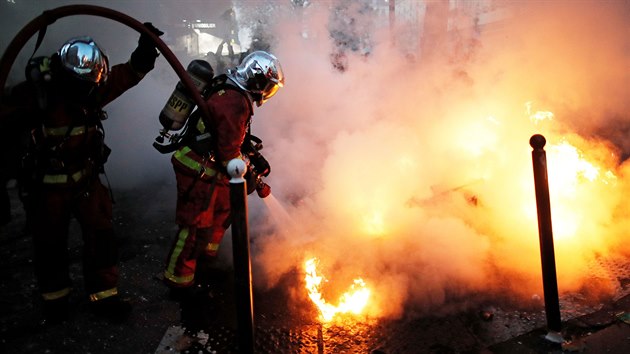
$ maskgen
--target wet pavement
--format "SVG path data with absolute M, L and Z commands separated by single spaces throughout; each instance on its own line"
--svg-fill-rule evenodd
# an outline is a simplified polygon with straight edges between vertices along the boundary
M 82 290 L 80 239 L 78 227 L 73 225 L 70 232 L 71 268 L 75 287 L 71 299 L 71 319 L 65 323 L 44 327 L 39 324 L 40 307 L 33 278 L 31 240 L 23 229 L 24 217 L 17 203 L 15 189 L 10 190 L 16 204 L 12 222 L 0 230 L 0 353 L 239 353 L 233 272 L 226 258 L 231 258 L 231 248 L 222 248 L 223 260 L 205 269 L 206 285 L 198 287 L 195 300 L 183 306 L 171 299 L 159 276 L 169 246 L 176 229 L 172 221 L 175 188 L 171 180 L 128 191 L 115 191 L 115 225 L 121 248 L 121 276 L 120 291 L 135 307 L 128 321 L 122 324 L 114 324 L 100 320 L 90 313 Z M 560 344 L 546 340 L 544 305 L 539 301 L 519 309 L 507 299 L 489 299 L 477 302 L 484 305 L 443 315 L 426 315 L 409 309 L 407 317 L 388 321 L 363 318 L 336 324 L 323 324 L 316 321 L 317 313 L 306 297 L 299 299 L 289 290 L 298 287 L 302 276 L 299 272 L 286 274 L 275 288 L 263 291 L 254 288 L 255 353 L 266 353 L 552 353 L 569 352 L 592 353 L 630 353 L 630 263 L 623 259 L 601 259 L 592 266 L 593 277 L 612 277 L 617 286 L 614 297 L 595 304 L 587 303 L 579 293 L 561 297 L 564 343 Z

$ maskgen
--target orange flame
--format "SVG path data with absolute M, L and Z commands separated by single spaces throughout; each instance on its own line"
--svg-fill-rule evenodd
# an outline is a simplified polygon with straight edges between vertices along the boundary
M 616 177 L 612 171 L 608 170 L 602 173 L 602 167 L 591 161 L 577 148 L 566 141 L 562 141 L 560 144 L 552 145 L 548 148 L 549 158 L 554 160 L 549 169 L 549 180 L 551 196 L 554 202 L 553 211 L 555 215 L 554 222 L 555 238 L 564 239 L 573 237 L 578 231 L 585 217 L 583 209 L 575 206 L 583 204 L 575 202 L 580 193 L 589 193 L 586 184 L 601 183 L 607 185 L 615 182 Z
M 309 297 L 318 308 L 320 312 L 320 318 L 325 322 L 330 322 L 338 314 L 353 314 L 357 315 L 361 313 L 367 304 L 370 296 L 371 291 L 366 286 L 365 282 L 360 278 L 355 279 L 349 290 L 341 295 L 337 306 L 332 305 L 325 300 L 321 292 L 322 283 L 327 280 L 317 273 L 317 258 L 312 258 L 305 261 L 304 265 L 305 273 L 306 288 L 308 291 Z

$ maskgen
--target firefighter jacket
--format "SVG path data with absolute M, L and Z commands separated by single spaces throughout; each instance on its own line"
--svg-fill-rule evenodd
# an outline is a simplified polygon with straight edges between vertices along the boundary
M 193 285 L 197 257 L 201 254 L 215 256 L 230 221 L 229 180 L 225 171 L 229 161 L 235 158 L 243 158 L 241 150 L 253 112 L 251 101 L 247 93 L 234 86 L 228 84 L 221 86 L 209 96 L 206 102 L 210 115 L 209 119 L 203 118 L 196 122 L 197 138 L 192 139 L 191 143 L 183 146 L 173 154 L 172 160 L 177 180 L 177 191 L 176 222 L 179 226 L 178 233 L 167 258 L 164 276 L 166 284 L 173 287 L 184 287 Z M 203 141 L 205 136 L 210 136 L 209 143 L 201 144 L 195 142 Z
M 100 121 L 107 117 L 102 108 L 139 82 L 144 75 L 133 70 L 129 62 L 113 66 L 106 82 L 87 97 L 79 97 L 86 94 L 63 80 L 58 80 L 53 76 L 51 82 L 37 82 L 27 81 L 19 84 L 12 90 L 9 103 L 18 119 L 26 119 L 29 127 L 31 127 L 36 148 L 38 181 L 52 185 L 76 182 L 89 175 L 100 172 L 109 152 L 104 143 L 104 132 Z M 48 59 L 43 57 L 42 66 L 46 65 Z
M 116 239 L 113 232 L 111 196 L 107 187 L 103 185 L 98 177 L 107 155 L 101 121 L 104 117 L 103 107 L 139 82 L 144 74 L 136 72 L 129 62 L 113 66 L 107 80 L 90 95 L 86 95 L 80 83 L 65 83 L 60 72 L 58 78 L 51 74 L 51 80 L 39 82 L 27 81 L 16 86 L 7 100 L 3 102 L 2 118 L 25 120 L 32 131 L 35 161 L 29 166 L 33 173 L 31 184 L 32 191 L 27 212 L 28 218 L 32 218 L 34 246 L 34 268 L 42 298 L 47 301 L 54 301 L 68 296 L 72 285 L 69 276 L 68 226 L 73 215 L 81 226 L 83 243 L 83 268 L 85 288 L 92 302 L 116 295 L 119 273 L 117 265 L 118 260 Z M 42 60 L 41 64 L 44 71 L 47 60 Z
M 253 113 L 251 99 L 246 92 L 232 85 L 226 84 L 220 87 L 207 98 L 206 102 L 210 117 L 200 117 L 195 127 L 198 134 L 190 143 L 179 148 L 173 155 L 172 160 L 175 165 L 188 170 L 192 174 L 196 174 L 202 179 L 227 178 L 226 167 L 229 161 L 235 158 L 243 158 L 241 150 Z M 205 136 L 209 136 L 209 144 L 196 144 Z M 198 110 L 195 114 L 199 114 Z

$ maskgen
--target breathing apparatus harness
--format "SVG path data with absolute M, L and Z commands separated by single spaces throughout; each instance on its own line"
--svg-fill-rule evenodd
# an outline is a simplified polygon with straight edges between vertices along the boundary
M 21 160 L 21 173 L 26 185 L 22 194 L 26 197 L 32 192 L 36 192 L 33 188 L 43 181 L 45 184 L 75 182 L 87 186 L 84 182 L 102 173 L 108 186 L 110 182 L 105 171 L 105 165 L 112 150 L 105 143 L 105 132 L 102 121 L 107 119 L 107 113 L 98 104 L 97 100 L 89 100 L 78 103 L 70 100 L 63 105 L 66 113 L 71 119 L 70 123 L 61 130 L 57 128 L 47 128 L 44 122 L 39 122 L 39 126 L 33 128 L 30 133 L 30 138 Z M 61 78 L 55 76 L 60 75 L 56 61 L 60 58 L 42 56 L 33 57 L 29 60 L 25 70 L 27 82 L 31 86 L 36 97 L 38 112 L 46 112 L 51 110 L 61 90 L 56 86 Z M 78 135 L 83 136 L 83 142 L 78 154 L 73 156 L 68 159 L 64 147 L 70 138 Z M 57 142 L 53 145 L 47 145 L 46 136 L 56 136 Z M 109 188 L 110 196 L 114 201 L 111 187 Z M 80 190 L 79 196 L 86 191 Z M 59 179 L 62 175 L 65 182 Z
M 0 60 L 0 90 L 4 90 L 8 75 L 15 60 L 22 49 L 32 36 L 38 33 L 37 41 L 31 58 L 40 46 L 48 26 L 61 18 L 77 15 L 89 15 L 107 18 L 125 25 L 150 38 L 157 48 L 174 70 L 180 79 L 183 86 L 190 90 L 194 88 L 194 84 L 171 50 L 152 30 L 137 20 L 119 11 L 103 7 L 91 5 L 68 5 L 47 10 L 26 24 L 14 37 L 5 49 Z M 193 94 L 191 99 L 200 105 L 204 102 L 200 94 Z M 41 100 L 46 96 L 40 96 L 37 103 L 44 108 L 47 104 L 46 100 Z M 201 105 L 200 109 L 204 116 L 209 116 L 209 111 Z M 107 147 L 103 147 L 105 159 L 109 152 Z M 38 163 L 35 159 L 32 163 Z
M 181 133 L 169 133 L 166 128 L 162 129 L 153 144 L 155 149 L 164 154 L 170 153 L 186 145 L 198 155 L 203 157 L 207 160 L 214 160 L 214 154 L 216 141 L 212 137 L 217 135 L 213 127 L 205 125 L 203 130 L 199 128 L 203 123 L 201 115 L 198 110 L 193 112 L 184 124 Z M 248 195 L 256 191 L 261 198 L 267 197 L 270 193 L 270 186 L 263 181 L 263 177 L 267 177 L 271 170 L 270 165 L 260 152 L 263 147 L 262 140 L 251 133 L 251 122 L 248 122 L 247 132 L 241 148 L 241 152 L 248 167 L 245 177 L 247 181 Z M 205 101 L 212 95 L 222 90 L 231 89 L 247 95 L 242 89 L 234 84 L 227 75 L 223 74 L 213 78 L 201 93 Z M 253 105 L 248 97 L 250 112 L 253 112 Z M 167 138 L 169 143 L 164 143 Z

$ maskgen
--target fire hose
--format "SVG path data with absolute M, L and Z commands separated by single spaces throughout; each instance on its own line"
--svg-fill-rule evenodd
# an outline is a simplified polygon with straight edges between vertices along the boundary
M 42 39 L 48 25 L 54 23 L 57 19 L 74 15 L 90 15 L 108 18 L 121 23 L 151 38 L 156 47 L 173 68 L 206 119 L 210 117 L 209 112 L 201 95 L 196 88 L 184 68 L 164 42 L 141 23 L 133 18 L 120 12 L 107 8 L 89 5 L 68 5 L 45 11 L 26 25 L 11 41 L 0 59 L 0 88 L 3 94 L 8 74 L 17 56 L 26 43 L 35 33 L 40 32 L 37 45 Z M 234 208 L 242 208 L 242 210 L 233 210 L 233 214 L 240 215 L 240 218 L 235 218 L 232 234 L 236 242 L 233 248 L 235 256 L 234 264 L 238 266 L 236 273 L 236 283 L 241 285 L 237 290 L 238 300 L 239 334 L 242 350 L 247 353 L 253 353 L 253 322 L 251 278 L 251 266 L 249 254 L 249 238 L 247 232 L 247 221 L 246 204 L 243 197 L 240 203 L 232 203 Z M 237 194 L 239 188 L 231 188 L 231 194 Z
M 7 78 L 13 64 L 17 56 L 28 41 L 35 33 L 40 32 L 38 42 L 41 41 L 43 34 L 48 26 L 61 18 L 76 15 L 88 15 L 104 17 L 121 23 L 151 38 L 156 47 L 175 71 L 182 82 L 205 117 L 209 118 L 209 112 L 201 95 L 196 88 L 191 79 L 174 54 L 162 40 L 137 20 L 125 14 L 109 8 L 91 5 L 68 5 L 44 11 L 41 15 L 32 20 L 20 30 L 7 47 L 0 60 L 0 89 L 4 90 Z
M 209 111 L 201 94 L 197 89 L 192 80 L 177 58 L 167 45 L 141 22 L 125 14 L 109 8 L 91 5 L 69 5 L 47 10 L 24 26 L 11 41 L 0 59 L 0 88 L 4 91 L 5 86 L 8 75 L 16 58 L 25 45 L 35 33 L 40 33 L 37 39 L 36 50 L 39 45 L 48 26 L 61 18 L 76 15 L 88 15 L 104 17 L 121 23 L 149 37 L 174 70 L 205 118 L 209 118 Z M 257 190 L 262 198 L 269 196 L 269 186 L 257 178 Z

